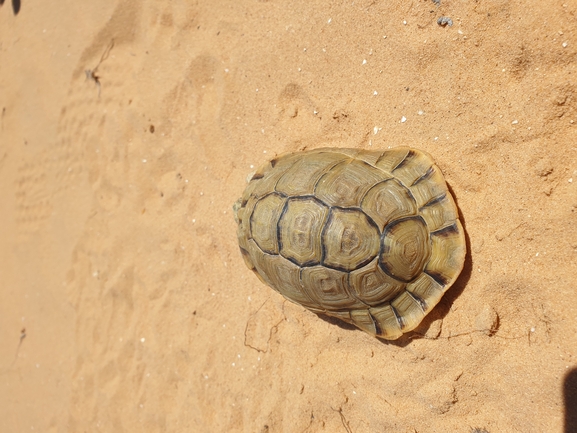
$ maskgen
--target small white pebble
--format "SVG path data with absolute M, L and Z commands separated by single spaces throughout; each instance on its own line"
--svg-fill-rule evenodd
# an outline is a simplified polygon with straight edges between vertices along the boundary
M 142 162 L 145 163 L 148 161 L 146 159 L 142 159 Z
M 327 24 L 330 24 L 332 20 L 332 18 L 329 18 L 327 22 Z
M 139 340 L 143 343 L 145 342 L 145 338 L 143 337 Z
M 423 115 L 424 113 L 424 111 L 423 110 L 419 110 L 418 113 L 418 115 Z
M 373 92 L 373 96 L 374 94 L 375 96 L 379 94 L 378 93 L 376 90 Z
M 562 45 L 565 49 L 568 45 L 568 42 L 566 41 L 562 43 Z
M 570 177 L 568 180 L 568 183 L 572 183 L 573 181 L 572 177 L 571 179 Z
M 375 135 L 383 128 L 380 128 L 376 126 L 375 126 L 373 130 L 373 134 Z
M 195 223 L 196 221 L 196 219 L 192 219 L 192 223 Z
M 536 328 L 535 330 L 535 327 L 531 327 L 530 332 L 533 332 L 531 333 L 535 332 Z
M 539 256 L 539 252 L 537 252 L 536 255 L 537 258 Z
M 364 65 L 368 62 L 366 61 L 368 60 L 364 59 L 363 58 L 362 65 Z
M 407 119 L 405 118 L 407 117 L 403 116 L 402 117 L 400 121 L 401 123 L 405 123 Z
M 407 21 L 405 19 L 403 22 L 404 25 L 407 25 Z
M 204 194 L 201 190 L 200 195 L 201 196 L 205 195 Z
M 230 71 L 228 70 L 230 69 L 226 68 L 224 69 L 225 73 L 228 73 Z
M 513 125 L 518 124 L 518 120 L 513 120 L 512 123 Z

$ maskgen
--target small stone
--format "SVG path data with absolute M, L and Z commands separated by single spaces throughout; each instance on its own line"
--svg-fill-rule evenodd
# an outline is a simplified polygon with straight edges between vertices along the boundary
M 443 16 L 438 18 L 437 23 L 438 25 L 443 27 L 448 26 L 450 26 L 449 27 L 453 25 L 453 23 L 452 19 L 448 17 Z
M 485 335 L 490 336 L 494 335 L 497 331 L 499 327 L 499 317 L 497 312 L 489 305 L 485 304 L 481 312 L 476 316 L 475 321 L 475 326 L 476 330 L 483 332 Z

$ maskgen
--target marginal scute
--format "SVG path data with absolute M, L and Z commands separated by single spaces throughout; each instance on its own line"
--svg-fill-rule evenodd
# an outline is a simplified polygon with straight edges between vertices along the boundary
M 434 231 L 451 224 L 458 219 L 458 213 L 452 197 L 447 193 L 430 201 L 419 209 L 419 213 L 426 223 L 430 231 Z
M 375 320 L 370 314 L 369 310 L 361 309 L 352 310 L 350 314 L 352 321 L 357 327 L 374 336 L 376 335 L 378 330 L 376 325 Z
M 404 291 L 391 302 L 391 306 L 397 311 L 401 319 L 401 328 L 404 333 L 414 329 L 421 321 L 425 315 L 424 311 L 418 300 L 413 297 L 408 291 Z
M 410 148 L 406 147 L 398 147 L 386 151 L 381 153 L 377 161 L 376 166 L 381 169 L 386 173 L 392 173 L 393 169 L 397 167 L 406 157 L 411 150 Z
M 398 339 L 403 333 L 402 329 L 400 325 L 398 316 L 391 304 L 386 304 L 382 306 L 369 309 L 370 314 L 374 317 L 380 329 L 380 333 L 376 334 L 380 337 L 387 339 Z
M 457 219 L 453 225 L 444 228 L 431 233 L 430 237 L 432 242 L 431 256 L 425 268 L 425 272 L 433 276 L 433 278 L 444 285 L 449 286 L 453 283 L 461 270 L 464 262 L 466 250 L 465 244 L 463 238 L 463 230 L 460 223 Z
M 445 195 L 447 192 L 447 186 L 445 185 L 443 177 L 439 169 L 433 165 L 426 173 L 415 181 L 415 183 L 409 186 L 412 195 L 416 201 L 417 207 L 421 207 L 435 198 Z
M 325 314 L 355 325 L 371 335 L 386 339 L 396 339 L 417 327 L 457 278 L 464 264 L 466 249 L 464 233 L 457 208 L 440 170 L 428 154 L 414 149 L 401 147 L 382 151 L 351 149 L 327 148 L 279 156 L 256 170 L 243 194 L 233 207 L 240 250 L 246 264 L 262 281 L 290 300 L 318 314 Z
M 406 186 L 409 187 L 412 185 L 431 168 L 433 162 L 429 155 L 422 152 L 418 152 L 410 149 L 405 159 L 402 161 L 393 169 L 392 174 Z

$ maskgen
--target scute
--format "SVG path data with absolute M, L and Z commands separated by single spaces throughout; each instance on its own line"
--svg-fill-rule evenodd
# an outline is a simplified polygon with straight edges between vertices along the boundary
M 418 274 L 422 272 L 431 255 L 431 244 L 429 238 L 429 234 L 426 225 L 421 217 L 417 216 L 397 220 L 388 225 L 383 233 L 379 261 L 380 266 L 387 274 L 400 281 L 409 282 L 413 280 Z
M 272 254 L 278 254 L 279 250 L 277 231 L 277 226 L 286 198 L 275 193 L 271 193 L 260 200 L 255 206 L 250 220 L 251 224 L 251 236 L 263 251 Z
M 349 271 L 359 268 L 373 259 L 379 251 L 379 232 L 377 228 L 361 210 L 334 208 L 330 212 L 329 217 L 322 234 L 323 252 L 323 265 L 331 268 Z
M 377 182 L 383 179 L 380 171 L 364 162 L 357 160 L 349 160 L 341 163 L 335 166 L 320 179 L 315 189 L 315 195 L 321 200 L 331 206 L 348 207 L 354 206 L 358 207 L 364 194 Z
M 362 200 L 361 207 L 376 223 L 382 231 L 389 222 L 407 216 L 415 215 L 417 212 L 417 206 L 409 190 L 402 185 L 396 179 L 392 178 L 376 184 L 370 189 Z
M 385 339 L 395 339 L 416 328 L 457 278 L 464 264 L 466 249 L 464 234 L 457 208 L 440 170 L 427 153 L 412 148 L 400 147 L 382 151 L 352 149 L 324 148 L 280 156 L 258 168 L 234 208 L 239 245 L 246 265 L 265 283 L 290 300 L 318 314 L 326 314 L 353 324 L 370 334 Z
M 283 211 L 283 214 L 278 225 L 279 240 L 280 246 L 280 253 L 285 257 L 301 266 L 310 266 L 320 263 L 322 251 L 321 242 L 321 233 L 329 212 L 328 207 L 311 197 L 300 197 L 289 199 Z

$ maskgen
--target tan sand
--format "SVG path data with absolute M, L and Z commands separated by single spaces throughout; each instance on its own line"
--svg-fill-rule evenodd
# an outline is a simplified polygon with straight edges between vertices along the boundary
M 565 411 L 577 411 L 575 392 L 577 352 L 577 1 L 456 1 L 382 1 L 258 0 L 24 2 L 16 16 L 8 0 L 0 8 L 0 432 L 470 432 L 570 432 L 577 424 Z M 412 337 L 388 344 L 357 330 L 335 325 L 289 302 L 264 285 L 245 267 L 238 250 L 231 206 L 242 191 L 249 171 L 269 158 L 288 151 L 326 146 L 382 148 L 409 145 L 432 153 L 453 190 L 466 226 L 470 254 L 463 275 Z M 451 17 L 454 26 L 436 25 L 441 16 Z

